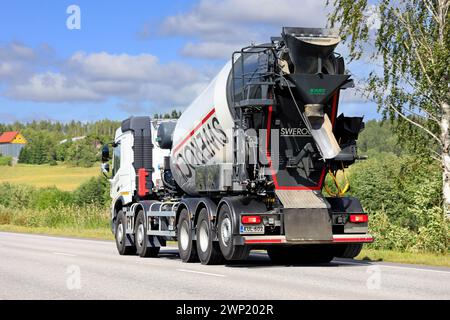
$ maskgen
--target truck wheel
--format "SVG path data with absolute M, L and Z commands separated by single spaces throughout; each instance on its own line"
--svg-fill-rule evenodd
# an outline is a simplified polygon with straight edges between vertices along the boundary
M 348 258 L 352 259 L 359 255 L 363 247 L 363 244 L 339 244 L 334 246 L 334 253 L 336 257 L 344 258 Z
M 246 260 L 248 257 L 251 248 L 244 246 L 238 246 L 233 244 L 233 223 L 229 208 L 227 205 L 223 205 L 219 211 L 218 232 L 219 245 L 221 250 L 222 254 L 226 260 Z
M 182 209 L 179 218 L 177 229 L 177 234 L 178 246 L 180 258 L 183 262 L 197 262 L 198 258 L 196 250 L 196 243 L 193 239 L 191 224 L 191 220 L 189 217 L 187 209 Z
M 128 255 L 135 254 L 136 250 L 135 246 L 131 245 L 126 246 L 126 217 L 122 210 L 118 212 L 115 231 L 115 237 L 117 249 L 120 255 Z
M 160 247 L 154 247 L 148 246 L 148 238 L 146 224 L 144 211 L 140 210 L 138 213 L 135 225 L 135 243 L 137 252 L 140 257 L 157 257 L 160 251 Z
M 197 226 L 197 250 L 198 256 L 202 264 L 206 265 L 210 265 L 219 264 L 223 262 L 223 256 L 220 250 L 220 247 L 217 241 L 213 241 L 213 234 L 207 210 L 208 209 L 204 208 L 200 211 Z

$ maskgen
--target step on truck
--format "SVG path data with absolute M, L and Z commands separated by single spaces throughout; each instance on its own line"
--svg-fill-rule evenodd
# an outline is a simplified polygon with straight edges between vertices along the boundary
M 352 258 L 359 254 L 363 244 L 373 242 L 373 237 L 368 232 L 368 217 L 357 198 L 344 196 L 347 186 L 333 193 L 325 183 L 327 174 L 336 179 L 337 171 L 347 168 L 360 158 L 357 153 L 356 140 L 364 125 L 362 117 L 347 117 L 338 113 L 339 92 L 354 85 L 345 69 L 344 60 L 335 50 L 341 38 L 327 29 L 283 27 L 281 36 L 271 38 L 267 43 L 245 47 L 233 53 L 231 59 L 202 92 L 185 110 L 178 119 L 152 119 L 148 117 L 132 117 L 123 121 L 117 130 L 113 142 L 104 146 L 102 152 L 102 171 L 110 178 L 112 203 L 111 210 L 111 226 L 120 255 L 137 254 L 142 257 L 157 257 L 161 248 L 168 241 L 178 241 L 179 257 L 184 262 L 199 261 L 204 264 L 216 264 L 234 260 L 245 260 L 252 249 L 266 250 L 274 263 L 325 263 L 336 257 Z M 325 195 L 324 186 L 331 195 Z

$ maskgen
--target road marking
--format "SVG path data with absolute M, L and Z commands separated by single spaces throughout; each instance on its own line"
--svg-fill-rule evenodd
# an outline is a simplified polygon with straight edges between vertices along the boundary
M 57 252 L 52 252 L 53 254 L 58 255 L 72 257 L 76 257 L 76 255 L 72 254 Z
M 448 271 L 439 270 L 427 269 L 418 268 L 410 267 L 393 266 L 389 265 L 379 264 L 378 263 L 374 264 L 363 263 L 351 262 L 337 261 L 333 261 L 336 263 L 341 264 L 345 264 L 363 266 L 367 267 L 370 266 L 374 266 L 374 265 L 387 268 L 399 269 L 408 270 L 422 271 L 429 272 L 441 273 L 450 274 L 450 272 Z
M 177 269 L 177 271 L 184 272 L 200 274 L 204 275 L 220 277 L 226 277 L 225 275 L 210 273 L 197 271 L 182 269 Z

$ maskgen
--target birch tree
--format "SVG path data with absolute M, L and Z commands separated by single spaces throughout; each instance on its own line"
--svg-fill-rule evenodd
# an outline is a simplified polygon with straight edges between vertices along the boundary
M 361 59 L 365 53 L 373 48 L 372 60 L 375 65 L 379 62 L 382 72 L 372 71 L 365 82 L 364 93 L 377 104 L 379 109 L 386 118 L 397 119 L 397 133 L 402 141 L 410 146 L 421 156 L 425 156 L 440 162 L 442 169 L 442 195 L 444 212 L 450 217 L 450 135 L 449 131 L 450 121 L 450 10 L 450 0 L 375 0 L 370 3 L 366 0 L 327 0 L 327 5 L 333 8 L 329 18 L 330 27 L 339 29 L 343 38 L 348 45 L 351 59 Z M 371 28 L 373 23 L 378 24 L 377 28 Z

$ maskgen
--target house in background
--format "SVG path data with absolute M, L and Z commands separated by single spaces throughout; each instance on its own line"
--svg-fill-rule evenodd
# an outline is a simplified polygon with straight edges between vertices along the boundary
M 4 156 L 8 156 L 12 157 L 16 162 L 22 149 L 25 146 L 27 142 L 23 135 L 16 131 L 6 132 L 0 135 L 0 154 Z

